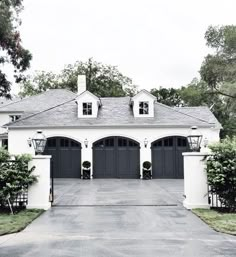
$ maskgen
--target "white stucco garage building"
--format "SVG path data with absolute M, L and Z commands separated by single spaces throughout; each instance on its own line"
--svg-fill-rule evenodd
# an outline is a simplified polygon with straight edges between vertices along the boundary
M 86 90 L 85 79 L 82 75 L 78 80 L 78 95 L 63 89 L 50 90 L 39 95 L 23 99 L 16 102 L 0 106 L 0 119 L 1 125 L 7 124 L 1 130 L 2 139 L 8 139 L 8 149 L 12 154 L 27 153 L 34 154 L 34 149 L 28 145 L 27 140 L 35 134 L 37 130 L 41 129 L 48 139 L 45 153 L 52 155 L 55 173 L 55 177 L 72 178 L 81 178 L 81 163 L 89 160 L 92 164 L 92 177 L 97 178 L 142 178 L 142 162 L 147 161 L 152 162 L 152 178 L 183 178 L 183 165 L 182 152 L 188 151 L 187 138 L 191 126 L 197 126 L 204 138 L 211 142 L 218 141 L 221 125 L 207 107 L 178 107 L 172 108 L 157 102 L 155 97 L 148 92 L 143 90 L 133 97 L 115 97 L 99 98 Z M 8 123 L 10 118 L 12 122 Z

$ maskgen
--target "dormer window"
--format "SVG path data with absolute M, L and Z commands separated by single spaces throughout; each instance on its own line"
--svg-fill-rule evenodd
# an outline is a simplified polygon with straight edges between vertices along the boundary
M 10 115 L 9 118 L 10 116 L 10 121 L 13 122 L 14 122 L 22 117 L 20 116 L 22 115 Z
M 139 102 L 139 114 L 143 115 L 144 114 L 149 114 L 149 103 L 146 101 L 141 101 L 143 102 Z
M 92 115 L 92 102 L 85 102 L 87 103 L 83 103 L 83 115 Z

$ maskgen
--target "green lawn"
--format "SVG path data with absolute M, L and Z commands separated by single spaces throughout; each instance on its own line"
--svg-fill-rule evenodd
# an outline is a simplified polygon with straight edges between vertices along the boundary
M 233 235 L 236 235 L 236 213 L 220 213 L 214 210 L 200 209 L 195 209 L 191 211 L 199 217 L 211 227 L 215 230 L 221 232 Z
M 43 213 L 43 210 L 33 209 L 29 210 L 23 210 L 13 215 L 5 213 L 1 213 L 0 211 L 0 236 L 3 235 L 18 232 L 22 230 L 36 218 L 41 214 Z

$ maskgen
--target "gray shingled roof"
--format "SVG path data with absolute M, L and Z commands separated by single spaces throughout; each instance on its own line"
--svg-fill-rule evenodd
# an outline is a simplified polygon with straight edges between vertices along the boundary
M 77 127 L 100 126 L 98 127 L 107 126 L 119 126 L 160 127 L 189 127 L 195 125 L 201 127 L 211 127 L 217 125 L 214 115 L 209 111 L 207 112 L 201 108 L 185 109 L 175 109 L 159 103 L 155 103 L 155 114 L 154 118 L 147 118 L 143 117 L 139 118 L 135 118 L 133 115 L 129 97 L 109 97 L 105 98 L 101 98 L 102 106 L 99 110 L 97 118 L 77 118 L 77 105 L 74 99 L 68 102 L 61 104 L 56 107 L 30 116 L 19 120 L 8 125 L 8 127 L 33 127 L 37 128 L 52 127 Z M 204 114 L 199 115 L 203 110 Z
M 21 99 L 17 101 L 10 102 L 9 104 L 4 104 L 1 106 L 0 104 L 0 113 L 9 112 L 23 112 L 26 114 L 30 113 L 34 113 L 49 109 L 58 105 L 74 99 L 77 95 L 72 92 L 64 89 L 52 89 L 54 90 L 49 90 L 37 95 Z
M 210 123 L 213 123 L 221 127 L 221 124 L 219 122 L 208 107 L 206 106 L 200 106 L 196 107 L 177 107 L 173 108 L 184 113 L 190 115 L 197 117 L 198 117 L 205 120 Z

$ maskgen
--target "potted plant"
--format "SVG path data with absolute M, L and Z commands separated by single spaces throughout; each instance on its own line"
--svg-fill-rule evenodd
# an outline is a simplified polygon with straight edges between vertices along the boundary
M 88 161 L 84 161 L 82 164 L 82 169 L 83 179 L 90 179 L 91 173 L 91 163 Z
M 144 162 L 143 163 L 143 179 L 150 179 L 152 178 L 151 169 L 152 165 L 151 162 L 147 161 L 146 161 Z

